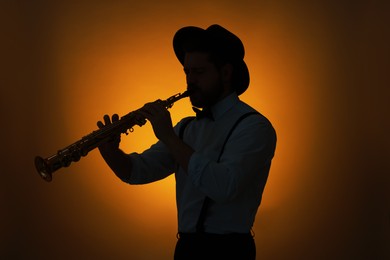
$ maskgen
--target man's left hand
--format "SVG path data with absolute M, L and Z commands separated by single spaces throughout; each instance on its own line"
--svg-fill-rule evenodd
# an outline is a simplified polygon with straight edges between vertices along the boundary
M 138 112 L 151 122 L 154 132 L 156 137 L 163 142 L 166 142 L 170 138 L 175 136 L 175 131 L 174 133 L 171 117 L 169 112 L 164 106 L 161 100 L 157 100 L 157 101 L 145 104 Z

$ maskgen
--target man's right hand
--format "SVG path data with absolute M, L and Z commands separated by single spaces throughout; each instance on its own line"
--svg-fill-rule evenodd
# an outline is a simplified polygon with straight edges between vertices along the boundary
M 104 143 L 103 143 L 98 147 L 101 152 L 107 151 L 111 151 L 119 148 L 119 144 L 121 140 L 120 137 L 120 133 L 116 134 L 118 135 L 113 135 L 113 138 L 110 140 Z M 102 121 L 98 121 L 97 124 L 97 125 L 99 128 L 100 129 L 113 123 L 114 122 L 119 121 L 119 117 L 118 114 L 113 114 L 111 120 L 109 115 L 104 115 L 103 120 L 104 120 L 104 124 Z
M 98 148 L 103 158 L 111 169 L 116 175 L 118 177 L 122 180 L 127 180 L 131 174 L 132 166 L 131 161 L 123 151 L 119 149 L 120 137 L 120 133 L 113 135 L 113 138 L 104 143 L 100 144 Z M 103 116 L 104 123 L 98 120 L 97 125 L 100 129 L 113 123 L 119 120 L 119 116 L 116 114 L 114 114 L 111 119 L 108 115 Z

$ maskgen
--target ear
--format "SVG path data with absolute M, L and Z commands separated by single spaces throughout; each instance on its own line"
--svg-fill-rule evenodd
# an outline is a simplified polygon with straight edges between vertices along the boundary
M 222 66 L 220 71 L 223 82 L 231 82 L 233 73 L 233 65 L 229 63 L 226 64 Z

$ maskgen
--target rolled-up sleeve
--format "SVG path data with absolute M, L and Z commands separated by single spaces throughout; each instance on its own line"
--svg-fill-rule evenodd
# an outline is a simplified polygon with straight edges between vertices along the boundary
M 171 155 L 165 146 L 165 145 L 160 142 L 158 142 L 152 146 L 141 154 L 136 153 L 132 153 L 128 155 L 131 161 L 132 165 L 132 171 L 129 179 L 124 181 L 130 184 L 144 184 L 160 180 L 168 176 L 173 173 L 175 163 Z
M 177 164 L 170 151 L 165 144 L 164 145 L 160 140 L 148 149 L 141 153 L 132 153 L 128 155 L 129 159 L 132 165 L 132 171 L 128 179 L 122 181 L 132 184 L 144 184 L 149 183 L 163 179 L 169 176 L 176 170 Z M 174 128 L 175 133 L 178 134 L 184 119 L 177 124 Z

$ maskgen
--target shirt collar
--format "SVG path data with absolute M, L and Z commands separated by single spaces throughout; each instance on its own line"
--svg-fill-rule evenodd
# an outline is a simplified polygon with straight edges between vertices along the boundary
M 214 120 L 218 120 L 220 118 L 229 110 L 239 102 L 239 98 L 235 91 L 233 93 L 229 95 L 220 101 L 215 104 L 211 107 L 211 111 L 213 115 Z
M 215 104 L 210 108 L 205 108 L 202 110 L 197 109 L 199 108 L 193 107 L 194 112 L 197 114 L 197 118 L 200 119 L 205 118 L 205 117 L 210 119 L 214 121 L 219 119 L 221 117 L 229 110 L 239 102 L 239 98 L 235 91 L 234 93 L 230 94 L 220 101 Z

